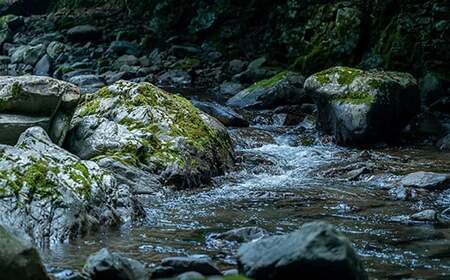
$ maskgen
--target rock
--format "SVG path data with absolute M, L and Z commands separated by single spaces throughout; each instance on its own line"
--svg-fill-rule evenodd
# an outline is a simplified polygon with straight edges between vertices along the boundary
M 113 53 L 117 55 L 128 55 L 139 56 L 140 54 L 139 46 L 135 43 L 126 41 L 122 41 L 120 40 L 118 41 L 113 41 L 110 45 L 107 51 Z
M 247 63 L 243 61 L 237 59 L 233 59 L 235 60 L 230 61 L 228 67 L 228 72 L 232 75 L 234 75 L 240 73 L 246 69 Z
M 237 127 L 248 127 L 249 123 L 240 115 L 231 109 L 214 102 L 210 102 L 192 101 L 193 105 L 207 114 L 214 117 L 226 126 Z
M 435 210 L 429 209 L 411 215 L 411 219 L 413 220 L 420 221 L 435 221 L 437 218 L 437 213 Z
M 23 21 L 22 17 L 18 17 L 13 15 L 5 15 L 7 16 L 2 16 L 0 19 L 0 46 L 4 45 L 7 41 L 10 41 L 13 37 L 14 33 L 23 25 Z
M 202 274 L 194 271 L 190 271 L 192 272 L 186 272 L 179 275 L 178 275 L 176 279 L 179 280 L 199 280 L 206 279 Z
M 420 97 L 415 79 L 409 74 L 396 72 L 366 71 L 343 67 L 334 67 L 311 76 L 305 82 L 305 89 L 310 93 L 318 108 L 318 128 L 325 132 L 334 136 L 338 144 L 347 145 L 369 144 L 378 141 L 395 139 L 412 118 L 420 111 Z
M 47 47 L 46 51 L 48 55 L 51 59 L 55 59 L 65 51 L 66 47 L 63 43 L 56 41 L 52 41 Z
M 44 55 L 38 62 L 35 67 L 34 70 L 34 75 L 43 76 L 51 76 L 51 61 L 49 56 L 48 55 Z
M 20 63 L 29 64 L 27 65 L 35 66 L 35 65 L 41 58 L 45 53 L 46 50 L 44 45 L 42 44 L 38 44 L 40 45 L 30 46 L 26 45 L 18 47 L 11 55 L 11 63 L 15 64 Z
M 420 88 L 420 94 L 425 105 L 430 106 L 432 110 L 440 111 L 434 103 L 435 103 L 442 98 L 450 97 L 450 93 L 448 90 L 450 87 L 450 79 L 446 78 L 436 73 L 430 72 L 425 75 L 421 81 Z
M 450 151 L 450 133 L 439 140 L 436 145 L 441 151 Z
M 52 273 L 53 278 L 56 280 L 85 280 L 87 279 L 78 273 L 70 270 L 64 270 L 56 273 Z
M 300 275 L 306 279 L 340 279 L 344 280 L 357 279 L 369 279 L 361 262 L 352 248 L 351 243 L 339 232 L 331 225 L 322 222 L 306 223 L 297 231 L 284 235 L 271 237 L 242 245 L 238 252 L 238 263 L 239 271 L 248 277 L 256 280 L 271 279 L 288 279 L 294 275 Z
M 282 72 L 269 79 L 258 82 L 246 89 L 238 93 L 227 101 L 227 105 L 233 107 L 253 109 L 255 108 L 260 109 L 270 109 L 281 105 L 294 104 L 298 104 L 307 99 L 303 88 L 304 77 L 299 74 L 292 72 Z
M 425 172 L 421 171 L 419 172 L 412 173 L 403 177 L 400 181 L 400 185 L 405 187 L 420 188 L 429 190 L 440 189 L 445 189 L 450 187 L 450 174 L 446 174 L 430 172 Z
M 192 79 L 190 75 L 186 71 L 178 69 L 174 69 L 176 70 L 170 70 L 164 73 L 160 76 L 159 75 L 158 84 L 165 88 L 171 88 L 176 89 L 185 88 L 190 86 L 192 82 Z
M 424 112 L 416 117 L 409 126 L 410 132 L 415 138 L 421 137 L 438 136 L 442 133 L 443 127 L 440 121 L 439 117 L 429 112 Z
M 233 229 L 229 231 L 223 233 L 217 234 L 213 234 L 209 237 L 216 239 L 221 239 L 230 241 L 243 242 L 249 242 L 253 240 L 262 238 L 267 236 L 268 232 L 265 230 L 261 228 L 255 227 L 242 227 L 244 228 Z
M 222 99 L 228 99 L 235 95 L 241 91 L 243 90 L 243 88 L 242 84 L 235 82 L 223 82 L 219 87 L 217 97 L 221 98 Z
M 187 272 L 192 272 L 192 271 L 200 273 L 207 276 L 216 275 L 222 275 L 222 274 L 209 257 L 204 255 L 193 255 L 195 256 L 183 257 L 171 257 L 163 259 L 160 265 L 164 267 L 169 267 L 173 268 L 175 275 L 178 275 Z
M 102 78 L 97 75 L 93 74 L 87 74 L 85 75 L 81 75 L 75 76 L 69 79 L 68 81 L 80 87 L 81 93 L 91 93 L 95 92 L 106 85 Z
M 117 59 L 114 63 L 114 65 L 113 65 L 115 69 L 120 70 L 123 65 L 134 66 L 139 64 L 139 60 L 133 55 L 123 55 Z
M 30 242 L 22 240 L 17 237 L 17 234 L 9 231 L 7 229 L 0 225 L 0 264 L 1 278 L 4 279 L 27 280 L 50 280 L 41 261 L 39 254 L 35 248 L 33 248 Z
M 95 27 L 91 25 L 80 25 L 72 28 L 67 31 L 67 35 L 69 39 L 70 40 L 74 42 L 83 42 L 98 41 L 102 36 L 102 32 Z
M 93 280 L 142 280 L 148 280 L 149 276 L 143 264 L 138 261 L 128 258 L 126 258 L 117 253 L 110 253 L 105 247 L 88 258 L 83 268 L 83 273 Z
M 195 56 L 201 53 L 201 49 L 200 49 L 196 47 L 189 46 L 173 45 L 168 52 L 179 58 L 183 58 L 193 56 Z
M 62 145 L 69 127 L 71 119 L 80 97 L 79 89 L 68 83 L 45 77 L 32 76 L 10 77 L 5 76 L 0 78 L 0 106 L 1 110 L 0 117 L 0 143 L 7 144 L 15 144 L 21 133 L 26 129 L 33 126 L 38 125 L 46 129 L 53 141 L 58 145 Z
M 64 242 L 97 230 L 103 226 L 115 226 L 122 220 L 118 215 L 117 197 L 119 189 L 115 180 L 110 174 L 99 167 L 95 162 L 83 161 L 52 143 L 50 139 L 43 129 L 38 127 L 34 127 L 24 131 L 15 147 L 0 144 L 0 193 L 3 197 L 0 201 L 0 222 L 22 229 L 38 244 L 47 245 L 51 242 Z M 129 219 L 124 215 L 131 213 L 131 209 L 124 209 L 123 219 Z
M 213 176 L 221 174 L 231 165 L 233 152 L 230 138 L 226 130 L 219 122 L 198 110 L 186 99 L 166 92 L 148 83 L 136 83 L 120 81 L 115 84 L 101 90 L 88 98 L 78 107 L 72 130 L 67 142 L 67 149 L 83 158 L 99 160 L 103 158 L 109 158 L 118 160 L 132 167 L 141 169 L 150 174 L 161 175 L 166 184 L 182 187 L 194 187 L 203 182 L 207 182 Z

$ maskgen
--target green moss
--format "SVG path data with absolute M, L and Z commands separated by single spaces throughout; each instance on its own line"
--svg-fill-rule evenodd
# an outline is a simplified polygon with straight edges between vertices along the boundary
M 76 162 L 75 164 L 67 165 L 64 168 L 65 172 L 68 173 L 70 178 L 74 181 L 78 183 L 81 187 L 76 188 L 75 191 L 81 196 L 86 198 L 91 196 L 91 181 L 92 179 L 89 173 L 88 169 L 84 164 L 80 162 Z
M 336 96 L 333 100 L 340 103 L 344 103 L 357 105 L 362 104 L 372 104 L 375 100 L 373 96 L 367 92 L 359 91 L 355 92 L 350 92 L 343 95 Z
M 100 101 L 99 99 L 95 99 L 89 101 L 83 105 L 83 109 L 79 114 L 80 117 L 84 117 L 86 116 L 95 114 L 98 110 L 100 106 Z
M 288 72 L 289 71 L 282 71 L 271 78 L 254 83 L 254 84 L 247 88 L 247 91 L 252 92 L 258 89 L 262 88 L 266 88 L 270 87 L 274 85 L 285 78 Z
M 363 71 L 362 70 L 346 67 L 333 67 L 315 74 L 314 77 L 322 84 L 331 83 L 332 81 L 331 77 L 334 75 L 337 75 L 337 82 L 341 85 L 349 85 L 353 82 L 355 78 L 362 75 Z

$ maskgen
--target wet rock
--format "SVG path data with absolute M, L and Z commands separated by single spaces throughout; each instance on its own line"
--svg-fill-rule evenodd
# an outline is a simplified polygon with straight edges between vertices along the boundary
M 67 35 L 69 39 L 70 40 L 74 42 L 83 42 L 96 41 L 100 40 L 102 35 L 101 31 L 94 26 L 90 25 L 80 25 L 72 28 L 67 31 Z
M 234 229 L 223 233 L 217 234 L 212 234 L 209 238 L 228 240 L 228 241 L 245 242 L 249 242 L 253 240 L 262 238 L 267 236 L 268 232 L 265 230 L 261 228 L 255 227 L 244 227 L 242 228 Z
M 26 45 L 18 47 L 11 55 L 11 63 L 15 64 L 20 63 L 22 63 L 33 66 L 38 62 L 45 53 L 46 50 L 44 45 L 42 44 L 38 44 L 40 45 L 30 46 Z
M 430 72 L 425 75 L 421 81 L 420 87 L 421 95 L 423 102 L 426 106 L 429 106 L 431 110 L 436 111 L 440 111 L 436 103 L 439 100 L 445 97 L 449 97 L 450 93 L 448 90 L 450 87 L 450 80 L 446 79 L 442 76 L 436 73 Z
M 29 76 L 23 76 L 19 77 L 0 77 L 0 106 L 1 110 L 0 117 L 0 143 L 7 144 L 15 144 L 20 134 L 28 128 L 37 125 L 43 127 L 49 134 L 52 140 L 59 145 L 63 143 L 70 124 L 73 113 L 80 97 L 79 90 L 74 85 L 54 79 L 45 77 Z
M 177 57 L 182 58 L 188 57 L 195 56 L 201 53 L 201 51 L 199 48 L 191 46 L 173 45 L 168 52 L 171 54 L 172 54 Z
M 450 133 L 439 140 L 436 144 L 437 147 L 442 151 L 450 151 Z
M 403 177 L 400 181 L 400 185 L 407 187 L 418 188 L 430 190 L 441 189 L 445 189 L 450 187 L 450 175 L 448 174 L 429 172 L 424 172 L 420 171 L 422 172 L 417 172 L 409 174 Z
M 417 221 L 435 221 L 437 217 L 437 213 L 435 210 L 429 209 L 411 215 L 411 219 Z
M 231 136 L 235 145 L 241 149 L 248 149 L 260 147 L 269 144 L 276 144 L 272 134 L 269 132 L 261 129 L 253 128 L 241 128 L 230 131 Z
M 19 239 L 16 233 L 10 231 L 0 225 L 0 264 L 1 278 L 4 279 L 27 280 L 48 280 L 50 279 L 46 272 L 39 255 L 36 249 L 32 247 L 31 243 L 27 241 Z
M 243 117 L 233 110 L 214 102 L 192 101 L 193 105 L 210 116 L 214 117 L 226 126 L 237 127 L 248 127 L 249 123 Z
M 11 15 L 5 15 L 7 16 L 2 16 L 0 19 L 0 45 L 4 45 L 4 43 L 11 40 L 14 34 L 23 24 L 23 19 L 20 17 L 15 16 Z
M 44 55 L 37 63 L 34 69 L 34 75 L 43 76 L 51 76 L 51 61 L 49 56 L 48 55 Z
M 231 141 L 225 128 L 216 120 L 198 110 L 186 99 L 166 92 L 148 83 L 136 83 L 121 81 L 115 84 L 103 89 L 87 98 L 85 102 L 78 107 L 73 127 L 67 142 L 67 148 L 74 153 L 85 159 L 97 159 L 108 158 L 120 161 L 134 168 L 138 168 L 150 174 L 161 175 L 166 184 L 182 187 L 194 187 L 209 180 L 213 176 L 221 174 L 232 164 L 232 152 Z
M 93 280 L 147 280 L 149 277 L 144 265 L 138 261 L 128 258 L 126 258 L 117 253 L 110 252 L 105 247 L 88 258 L 82 272 Z
M 282 72 L 269 79 L 258 82 L 246 89 L 238 93 L 227 101 L 227 105 L 232 107 L 247 108 L 251 109 L 255 108 L 262 109 L 264 108 L 268 109 L 283 105 L 292 104 L 299 104 L 306 100 L 306 95 L 303 88 L 304 77 L 299 74 L 292 72 Z
M 415 79 L 410 74 L 396 72 L 364 71 L 356 69 L 343 67 L 334 67 L 311 76 L 305 82 L 305 89 L 310 93 L 318 108 L 318 128 L 335 137 L 337 143 L 344 145 L 367 144 L 382 140 L 395 139 L 412 118 L 420 111 L 420 97 Z M 386 126 L 387 122 L 391 125 Z
M 164 267 L 169 267 L 173 268 L 175 275 L 178 275 L 187 272 L 192 272 L 192 271 L 200 273 L 207 276 L 214 275 L 222 275 L 222 274 L 209 257 L 204 255 L 195 255 L 187 257 L 171 257 L 163 259 L 160 265 Z
M 238 250 L 238 261 L 239 271 L 246 276 L 256 280 L 265 279 L 288 279 L 294 275 L 301 275 L 306 279 L 368 279 L 367 275 L 358 257 L 352 248 L 351 243 L 331 225 L 320 222 L 314 222 L 302 226 L 299 230 L 289 234 L 271 237 L 245 244 Z
M 394 199 L 399 200 L 405 201 L 414 199 L 417 197 L 417 193 L 416 190 L 411 188 L 407 188 L 403 186 L 397 186 L 390 189 L 389 190 L 389 195 L 391 195 Z
M 100 168 L 95 162 L 83 161 L 53 143 L 43 129 L 38 127 L 33 127 L 24 132 L 15 146 L 0 145 L 0 193 L 2 197 L 0 201 L 0 223 L 7 224 L 23 230 L 38 244 L 47 245 L 51 242 L 64 242 L 97 230 L 102 227 L 115 226 L 123 220 L 118 215 L 117 195 L 119 190 L 115 181 L 111 174 Z M 124 209 L 124 213 L 131 215 L 132 209 Z M 123 219 L 129 218 L 123 215 Z

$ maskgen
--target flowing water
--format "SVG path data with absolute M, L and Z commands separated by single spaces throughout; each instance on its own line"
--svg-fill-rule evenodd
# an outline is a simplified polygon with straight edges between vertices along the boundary
M 79 269 L 88 255 L 103 247 L 107 247 L 150 264 L 170 255 L 208 254 L 223 268 L 233 267 L 236 261 L 234 256 L 239 244 L 209 238 L 210 234 L 245 226 L 256 226 L 264 228 L 272 234 L 279 234 L 295 230 L 303 223 L 315 220 L 325 220 L 335 225 L 351 239 L 355 248 L 363 260 L 372 279 L 450 279 L 450 225 L 413 222 L 405 218 L 409 215 L 426 208 L 443 209 L 450 204 L 449 195 L 445 193 L 435 194 L 419 193 L 415 199 L 404 201 L 394 200 L 386 188 L 401 174 L 418 170 L 450 170 L 450 154 L 417 148 L 364 151 L 339 147 L 329 143 L 319 141 L 310 123 L 306 121 L 296 127 L 284 127 L 275 125 L 257 126 L 250 128 L 229 130 L 236 139 L 237 167 L 229 173 L 215 180 L 212 186 L 201 190 L 185 192 L 164 192 L 143 198 L 148 218 L 140 224 L 127 224 L 119 231 L 107 232 L 71 243 L 58 245 L 43 253 L 46 261 L 50 266 L 66 267 Z M 361 165 L 373 171 L 350 179 L 345 175 L 349 168 L 358 169 Z

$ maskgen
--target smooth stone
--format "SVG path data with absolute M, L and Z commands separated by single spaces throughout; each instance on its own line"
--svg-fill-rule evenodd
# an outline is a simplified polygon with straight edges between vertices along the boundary
M 427 172 L 420 171 L 420 172 L 411 173 L 403 177 L 400 181 L 400 185 L 405 187 L 420 188 L 431 190 L 450 188 L 450 175 L 441 173 Z

